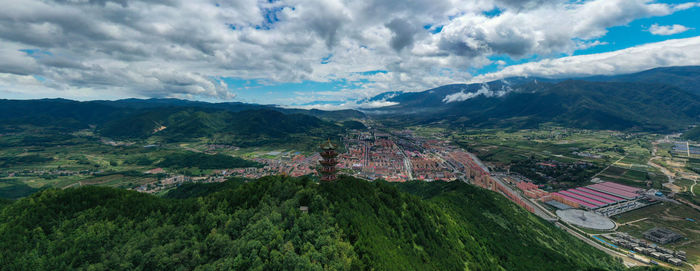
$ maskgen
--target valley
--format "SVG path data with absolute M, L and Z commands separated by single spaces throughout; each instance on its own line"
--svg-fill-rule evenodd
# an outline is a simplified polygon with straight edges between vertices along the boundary
M 128 271 L 172 270 L 339 271 L 700 271 L 700 10 L 700 0 L 588 0 L 566 1 L 520 0 L 422 0 L 400 1 L 335 0 L 0 0 L 0 271 Z
M 657 191 L 688 203 L 697 202 L 697 196 L 691 193 L 694 175 L 682 162 L 682 152 L 674 152 L 669 142 L 680 139 L 648 133 L 588 130 L 545 125 L 537 129 L 513 130 L 487 129 L 467 130 L 422 126 L 411 126 L 397 130 L 371 120 L 362 120 L 366 128 L 335 136 L 341 147 L 338 167 L 343 174 L 366 180 L 380 180 L 399 183 L 411 181 L 436 182 L 473 182 L 466 169 L 478 164 L 506 188 L 506 194 L 516 195 L 536 214 L 546 220 L 557 221 L 556 210 L 522 188 L 518 183 L 533 183 L 547 193 L 609 181 Z M 242 147 L 226 144 L 212 144 L 207 141 L 155 142 L 151 140 L 113 140 L 96 135 L 94 131 L 81 130 L 70 134 L 55 134 L 53 139 L 47 135 L 40 139 L 28 134 L 5 134 L 0 138 L 5 145 L 15 142 L 39 142 L 12 148 L 4 148 L 0 160 L 5 164 L 0 174 L 2 198 L 16 199 L 50 188 L 75 188 L 85 186 L 107 186 L 165 196 L 182 186 L 224 183 L 233 179 L 248 180 L 281 175 L 295 177 L 315 175 L 320 157 L 315 152 L 283 145 L 264 147 Z M 663 209 L 667 216 L 650 215 L 656 207 L 682 204 L 665 202 L 610 217 L 620 226 L 615 229 L 639 237 L 645 230 L 659 226 L 678 230 L 688 239 L 671 248 L 686 251 L 690 264 L 700 263 L 700 252 L 694 249 L 700 242 L 700 236 L 695 235 L 697 224 L 686 219 L 698 220 L 689 207 Z M 611 232 L 592 231 L 561 221 L 556 224 L 584 242 L 593 244 L 613 256 L 621 258 L 629 266 L 645 264 L 627 257 L 625 252 L 599 242 Z M 673 184 L 667 181 L 681 176 Z
M 251 214 L 251 196 L 277 202 L 266 206 L 299 220 L 311 211 L 316 222 L 334 229 L 317 237 L 334 241 L 335 254 L 326 262 L 344 270 L 356 266 L 404 266 L 395 260 L 420 256 L 427 269 L 450 266 L 461 261 L 466 266 L 498 265 L 517 269 L 536 263 L 522 259 L 516 266 L 512 256 L 524 247 L 508 245 L 513 239 L 550 255 L 555 247 L 562 250 L 557 259 L 540 269 L 558 270 L 562 266 L 587 266 L 608 269 L 660 266 L 692 271 L 700 266 L 698 200 L 700 157 L 693 114 L 698 112 L 696 97 L 684 92 L 689 85 L 648 88 L 599 78 L 588 81 L 558 81 L 521 78 L 478 85 L 450 85 L 422 92 L 386 94 L 374 98 L 400 103 L 380 109 L 329 111 L 293 109 L 237 103 L 204 103 L 165 99 L 76 102 L 68 100 L 0 101 L 0 165 L 0 206 L 6 214 L 21 212 L 17 206 L 42 197 L 86 197 L 85 190 L 115 196 L 120 201 L 134 197 L 172 211 L 157 218 L 165 221 L 185 215 L 173 208 L 194 208 L 191 199 L 230 202 L 229 210 Z M 330 159 L 342 185 L 318 181 L 320 145 L 326 141 L 336 145 L 337 157 Z M 391 217 L 386 221 L 351 208 L 363 196 L 370 207 Z M 231 267 L 274 266 L 264 254 L 265 265 L 243 261 L 217 264 Z M 78 213 L 99 210 L 104 202 L 96 200 L 89 206 L 72 206 Z M 228 239 L 250 228 L 226 225 Z M 0 217 L 0 223 L 29 223 L 13 215 Z M 211 243 L 210 236 L 197 235 L 198 240 L 182 248 Z M 136 257 L 119 260 L 143 266 L 153 265 Z M 493 226 L 512 232 L 505 237 L 494 235 Z M 436 229 L 445 231 L 424 241 L 421 237 Z M 42 248 L 28 245 L 17 249 L 30 253 Z M 465 246 L 488 252 L 464 254 Z M 192 224 L 171 227 L 191 227 L 180 234 L 192 235 Z M 501 88 L 503 96 L 482 94 Z M 314 249 L 332 249 L 319 240 Z M 601 94 L 614 89 L 612 98 L 605 100 Z M 486 219 L 490 224 L 480 224 L 468 218 Z M 656 99 L 657 104 L 641 106 L 647 99 Z M 113 245 L 125 250 L 130 246 L 116 241 Z M 452 238 L 480 237 L 453 243 Z M 372 222 L 347 218 L 350 213 Z M 301 256 L 309 267 L 318 263 Z M 416 217 L 432 217 L 416 225 Z M 661 232 L 669 237 L 653 237 L 652 232 Z M 439 260 L 436 255 L 450 255 L 447 261 Z M 491 211 L 479 211 L 465 202 Z M 168 260 L 153 266 L 168 267 Z M 629 98 L 637 90 L 643 97 Z M 561 103 L 561 107 L 546 107 L 550 103 Z M 230 193 L 245 195 L 233 200 Z M 661 90 L 673 95 L 661 98 Z M 447 253 L 443 247 L 459 247 Z M 295 248 L 303 244 L 288 240 Z M 454 220 L 468 226 L 454 226 Z M 49 233 L 58 229 L 51 223 Z M 578 109 L 592 110 L 583 115 Z M 401 249 L 388 248 L 401 243 Z M 337 204 L 326 208 L 322 203 Z M 365 196 L 361 191 L 375 191 Z M 30 259 L 27 264 L 40 264 Z

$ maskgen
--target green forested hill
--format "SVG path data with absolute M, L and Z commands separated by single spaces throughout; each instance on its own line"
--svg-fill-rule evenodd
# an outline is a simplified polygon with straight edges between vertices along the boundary
M 590 129 L 602 129 L 644 131 L 676 131 L 697 122 L 700 116 L 700 96 L 687 92 L 676 86 L 655 83 L 611 82 L 593 82 L 577 80 L 567 80 L 559 82 L 544 82 L 534 81 L 510 85 L 497 80 L 486 84 L 451 85 L 416 93 L 404 93 L 387 100 L 399 103 L 392 106 L 374 109 L 375 117 L 391 122 L 414 124 L 439 123 L 454 127 L 517 128 L 532 128 L 544 123 L 554 123 L 567 127 Z M 451 102 L 446 99 L 455 95 L 464 97 Z M 479 91 L 486 94 L 478 95 Z
M 302 142 L 298 145 L 304 145 L 305 141 L 318 141 L 328 137 L 333 137 L 342 132 L 342 128 L 334 123 L 311 116 L 300 114 L 286 114 L 273 110 L 266 109 L 235 112 L 186 108 L 178 108 L 174 109 L 158 109 L 134 115 L 129 115 L 123 118 L 108 122 L 98 128 L 100 135 L 112 138 L 138 138 L 159 137 L 170 142 L 186 141 L 198 138 L 208 138 L 214 142 L 234 145 L 243 147 L 254 146 L 262 146 L 278 144 L 287 144 L 291 142 Z
M 45 190 L 3 208 L 0 217 L 0 270 L 55 270 L 78 269 L 104 270 L 363 270 L 550 270 L 623 269 L 617 261 L 577 240 L 523 210 L 495 193 L 460 183 L 413 183 L 394 185 L 381 182 L 372 183 L 347 177 L 333 183 L 318 184 L 308 178 L 267 177 L 251 182 L 222 185 L 218 191 L 194 198 L 172 199 L 103 187 L 86 187 L 62 190 Z M 308 213 L 298 210 L 301 205 L 310 207 Z
M 691 129 L 690 129 L 682 134 L 682 138 L 695 141 L 700 141 L 700 126 L 698 126 Z

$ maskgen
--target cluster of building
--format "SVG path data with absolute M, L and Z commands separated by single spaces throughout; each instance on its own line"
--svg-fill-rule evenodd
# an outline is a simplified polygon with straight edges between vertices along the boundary
M 668 229 L 662 228 L 657 227 L 649 230 L 644 233 L 644 238 L 660 244 L 666 244 L 677 241 L 683 237 L 679 234 L 674 232 Z
M 344 142 L 347 152 L 339 155 L 339 168 L 348 170 L 354 173 L 356 176 L 368 179 L 384 179 L 390 181 L 405 181 L 411 178 L 407 162 L 408 158 L 400 147 L 391 138 L 389 134 L 366 132 L 358 132 L 350 134 L 344 138 Z
M 543 190 L 537 185 L 527 181 L 521 181 L 516 184 L 516 185 L 527 197 L 532 198 L 541 198 L 548 195 L 549 193 Z
M 221 144 L 209 144 L 207 145 L 206 146 L 206 151 L 213 151 L 226 150 L 230 150 L 235 151 L 240 149 L 241 148 L 233 145 Z
M 338 168 L 345 169 L 358 177 L 369 179 L 383 179 L 389 181 L 423 180 L 427 181 L 440 180 L 451 181 L 458 178 L 459 154 L 455 154 L 458 150 L 452 147 L 445 141 L 415 137 L 411 131 L 400 131 L 393 134 L 370 131 L 350 133 L 342 140 L 347 151 L 338 156 Z
M 216 173 L 227 177 L 230 176 L 241 177 L 254 179 L 266 176 L 281 174 L 296 177 L 313 174 L 317 173 L 318 162 L 321 158 L 319 154 L 307 155 L 296 153 L 288 153 L 290 154 L 280 155 L 278 153 L 279 158 L 274 159 L 264 158 L 257 158 L 253 160 L 264 165 L 262 168 L 255 167 L 231 169 L 226 169 Z
M 626 249 L 629 249 L 642 254 L 679 266 L 683 264 L 683 262 L 687 260 L 685 251 L 676 250 L 676 251 L 658 246 L 658 245 L 635 238 L 626 233 L 618 232 L 607 238 L 612 242 L 612 243 Z

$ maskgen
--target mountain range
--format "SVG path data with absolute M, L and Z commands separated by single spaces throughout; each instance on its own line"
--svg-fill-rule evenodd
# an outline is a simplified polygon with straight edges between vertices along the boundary
M 437 124 L 451 127 L 532 128 L 545 123 L 577 128 L 640 131 L 676 131 L 684 129 L 700 120 L 700 66 L 658 68 L 626 75 L 588 77 L 572 79 L 555 79 L 518 77 L 476 84 L 451 84 L 419 92 L 385 92 L 364 101 L 388 101 L 395 105 L 369 109 L 335 111 L 292 109 L 275 106 L 235 102 L 213 103 L 172 99 L 128 99 L 113 101 L 97 101 L 81 102 L 62 99 L 20 100 L 0 100 L 0 131 L 8 131 L 22 125 L 50 126 L 55 128 L 71 130 L 96 127 L 104 136 L 126 138 L 144 138 L 165 126 L 159 135 L 175 140 L 184 138 L 207 137 L 232 133 L 241 136 L 252 135 L 256 138 L 277 138 L 284 141 L 284 135 L 312 131 L 331 130 L 341 121 L 363 119 L 369 116 L 389 124 L 404 125 Z
M 317 110 L 288 109 L 265 105 L 238 103 L 211 103 L 171 99 L 129 99 L 113 101 L 93 101 L 83 102 L 61 99 L 43 99 L 41 100 L 0 100 L 0 132 L 12 132 L 25 131 L 29 126 L 47 128 L 61 132 L 69 132 L 91 128 L 101 136 L 116 139 L 145 139 L 153 137 L 165 142 L 187 141 L 205 138 L 211 143 L 231 144 L 242 147 L 281 144 L 292 144 L 303 145 L 313 140 L 318 141 L 341 134 L 347 125 L 357 128 L 362 126 L 350 120 L 366 118 L 364 113 L 354 110 L 329 111 Z
M 443 123 L 450 126 L 465 127 L 503 127 L 530 128 L 547 122 L 570 127 L 597 129 L 639 130 L 650 131 L 665 131 L 682 129 L 698 121 L 700 114 L 700 66 L 659 68 L 632 74 L 612 76 L 601 76 L 572 79 L 512 78 L 477 84 L 456 84 L 443 86 L 420 92 L 386 92 L 369 99 L 371 101 L 383 101 L 395 103 L 391 106 L 364 110 L 374 117 L 390 121 L 400 115 L 403 122 L 409 122 L 414 124 Z

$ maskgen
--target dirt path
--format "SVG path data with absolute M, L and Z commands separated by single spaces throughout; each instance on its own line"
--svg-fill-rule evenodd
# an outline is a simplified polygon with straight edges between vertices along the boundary
M 599 172 L 597 173 L 593 176 L 590 178 L 592 179 L 596 177 L 601 174 L 601 173 L 605 171 L 613 165 L 619 162 L 625 158 L 626 158 L 627 155 L 624 155 L 624 156 L 612 163 Z
M 644 218 L 643 218 L 636 220 L 631 221 L 620 224 L 617 226 L 621 226 L 631 224 L 638 222 L 643 221 L 649 218 L 646 217 Z
M 657 147 L 658 142 L 653 142 L 652 156 L 647 163 L 647 165 L 657 168 L 660 171 L 668 178 L 668 182 L 663 184 L 663 186 L 667 187 L 673 191 L 674 193 L 678 193 L 681 192 L 680 187 L 677 186 L 673 184 L 675 175 L 670 171 L 666 168 L 660 165 L 655 163 L 654 160 L 659 159 L 662 157 L 656 155 L 658 146 Z
M 78 185 L 78 186 L 82 186 L 81 182 L 78 182 L 71 184 L 60 189 L 65 189 Z

